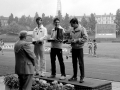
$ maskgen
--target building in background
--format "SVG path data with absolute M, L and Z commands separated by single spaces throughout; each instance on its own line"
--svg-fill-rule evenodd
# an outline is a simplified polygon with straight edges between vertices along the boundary
M 94 14 L 95 18 L 97 22 L 97 24 L 114 24 L 114 22 L 116 15 L 114 15 L 110 13 L 111 14 L 98 15 Z M 79 21 L 82 21 L 80 20 L 84 17 L 82 16 L 75 16 L 77 17 Z M 89 20 L 90 15 L 88 16 L 84 15 L 84 16 L 86 19 L 87 20 Z
M 103 14 L 105 15 L 95 15 L 95 17 L 98 25 L 99 24 L 114 24 L 115 17 L 116 16 L 110 13 L 109 15 Z
M 0 20 L 1 26 L 7 26 L 8 24 L 8 19 L 10 18 L 6 17 L 0 16 Z

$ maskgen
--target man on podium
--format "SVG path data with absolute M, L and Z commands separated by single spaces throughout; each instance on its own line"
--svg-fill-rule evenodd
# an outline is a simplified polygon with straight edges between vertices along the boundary
M 58 59 L 60 66 L 61 75 L 60 79 L 62 80 L 66 78 L 65 69 L 65 67 L 63 59 L 62 48 L 62 44 L 63 38 L 64 30 L 60 25 L 60 20 L 57 18 L 55 18 L 53 22 L 54 26 L 55 26 L 52 31 L 51 34 L 51 39 L 54 41 L 51 41 L 51 50 L 50 54 L 51 62 L 51 76 L 48 78 L 55 78 L 56 74 L 56 67 L 55 60 L 56 62 L 56 57 L 57 55 Z
M 73 29 L 70 34 L 72 39 L 71 40 L 72 53 L 72 57 L 73 69 L 73 76 L 68 80 L 71 81 L 76 81 L 77 79 L 77 61 L 79 63 L 80 73 L 81 77 L 80 75 L 80 81 L 78 82 L 83 83 L 84 75 L 84 61 L 83 56 L 84 58 L 83 49 L 84 44 L 87 40 L 88 35 L 87 34 L 86 29 L 79 24 L 77 18 L 74 18 L 70 20 L 71 27 L 73 27 Z
M 36 20 L 37 26 L 33 31 L 33 37 L 34 51 L 35 54 L 37 59 L 35 67 L 36 75 L 45 76 L 46 68 L 46 62 L 44 54 L 44 47 L 45 41 L 47 37 L 47 30 L 42 24 L 42 18 L 41 17 L 37 17 Z

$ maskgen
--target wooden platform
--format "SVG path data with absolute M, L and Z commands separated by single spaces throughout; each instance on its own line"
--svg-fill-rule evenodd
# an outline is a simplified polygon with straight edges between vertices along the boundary
M 103 80 L 94 79 L 90 78 L 86 78 L 84 79 L 84 83 L 79 83 L 79 79 L 78 77 L 78 81 L 68 81 L 68 79 L 72 76 L 66 76 L 66 80 L 59 80 L 60 75 L 58 74 L 57 73 L 56 78 L 48 78 L 48 77 L 50 74 L 48 72 L 46 77 L 34 76 L 37 78 L 38 78 L 48 81 L 52 81 L 56 80 L 64 84 L 71 84 L 75 86 L 75 90 L 112 90 L 112 87 L 111 82 Z

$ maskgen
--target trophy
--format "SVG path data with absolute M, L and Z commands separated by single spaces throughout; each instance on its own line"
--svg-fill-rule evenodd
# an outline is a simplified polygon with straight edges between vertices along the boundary
M 63 30 L 59 28 L 55 28 L 56 32 L 57 30 L 56 38 L 55 39 L 51 38 L 47 41 L 50 42 L 63 42 Z

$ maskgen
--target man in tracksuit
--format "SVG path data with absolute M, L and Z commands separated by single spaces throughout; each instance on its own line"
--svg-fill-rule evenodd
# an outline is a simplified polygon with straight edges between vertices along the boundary
M 66 78 L 65 69 L 64 60 L 63 62 L 62 48 L 62 43 L 64 30 L 60 25 L 60 20 L 57 18 L 55 18 L 53 22 L 55 27 L 53 29 L 51 33 L 51 38 L 56 41 L 51 42 L 51 50 L 50 54 L 51 62 L 51 76 L 48 78 L 55 78 L 56 74 L 56 63 L 55 65 L 56 59 L 56 55 L 58 58 L 58 59 L 60 66 L 61 75 L 60 79 L 62 80 Z
M 38 26 L 33 30 L 33 37 L 34 51 L 35 54 L 37 59 L 36 63 L 35 67 L 36 65 L 35 72 L 36 70 L 36 75 L 45 76 L 46 68 L 46 63 L 44 53 L 44 47 L 45 41 L 47 37 L 47 30 L 42 24 L 42 19 L 43 18 L 40 17 L 36 18 L 36 22 Z
M 83 83 L 84 75 L 85 77 L 84 72 L 84 65 L 83 54 L 84 56 L 83 52 L 83 48 L 84 44 L 87 40 L 88 35 L 87 34 L 86 29 L 79 24 L 77 18 L 74 18 L 70 20 L 70 23 L 73 28 L 73 29 L 70 34 L 71 34 L 71 39 L 72 37 L 71 42 L 72 52 L 72 56 L 73 70 L 73 76 L 68 80 L 71 81 L 76 81 L 77 79 L 77 62 L 79 62 L 80 74 L 80 81 L 78 82 Z

